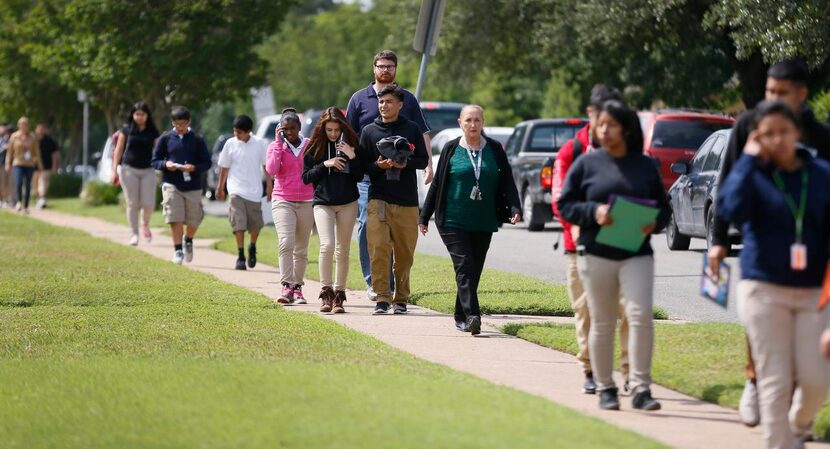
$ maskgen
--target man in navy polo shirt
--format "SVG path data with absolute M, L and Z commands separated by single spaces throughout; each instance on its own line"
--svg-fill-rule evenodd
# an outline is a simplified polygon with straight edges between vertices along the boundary
M 384 50 L 375 55 L 373 64 L 375 81 L 368 86 L 354 93 L 349 101 L 346 116 L 351 127 L 360 135 L 365 126 L 371 123 L 380 116 L 377 93 L 386 87 L 395 83 L 397 63 L 397 56 L 393 51 Z M 370 262 L 368 250 L 367 231 L 366 224 L 367 220 L 369 180 L 367 175 L 358 185 L 360 195 L 358 203 L 358 232 L 359 254 L 361 268 L 364 279 L 367 285 L 367 293 L 370 300 L 375 300 L 377 296 L 372 288 Z M 429 158 L 428 165 L 424 172 L 425 184 L 429 184 L 433 176 L 432 158 L 430 149 L 429 127 L 422 112 L 418 101 L 412 93 L 404 89 L 404 102 L 400 115 L 405 118 L 416 123 L 423 134 L 425 144 Z

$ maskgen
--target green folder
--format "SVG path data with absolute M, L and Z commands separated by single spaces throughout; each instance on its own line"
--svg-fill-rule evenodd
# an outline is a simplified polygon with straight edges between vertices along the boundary
M 646 236 L 641 232 L 641 228 L 646 224 L 654 223 L 659 212 L 657 208 L 639 204 L 621 197 L 617 197 L 611 206 L 610 213 L 614 223 L 609 226 L 603 226 L 597 235 L 596 242 L 609 246 L 633 252 L 637 252 L 643 244 Z

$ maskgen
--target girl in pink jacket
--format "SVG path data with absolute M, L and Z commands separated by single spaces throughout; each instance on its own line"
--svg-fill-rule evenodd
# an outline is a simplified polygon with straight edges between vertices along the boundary
M 296 110 L 292 108 L 287 108 L 282 111 L 280 123 L 275 133 L 275 140 L 269 145 L 266 160 L 266 170 L 269 175 L 274 177 L 274 186 L 272 194 L 272 214 L 279 240 L 279 263 L 282 287 L 280 295 L 276 301 L 281 304 L 307 304 L 301 290 L 307 263 L 309 239 L 314 223 L 312 202 L 313 198 L 313 185 L 307 185 L 302 182 L 303 160 L 303 150 L 309 141 L 300 134 L 301 122 Z

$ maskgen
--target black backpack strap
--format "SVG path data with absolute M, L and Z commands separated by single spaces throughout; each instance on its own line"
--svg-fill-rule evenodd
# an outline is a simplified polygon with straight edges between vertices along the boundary
M 582 144 L 580 140 L 575 137 L 572 139 L 573 143 L 573 160 L 575 160 L 582 152 Z

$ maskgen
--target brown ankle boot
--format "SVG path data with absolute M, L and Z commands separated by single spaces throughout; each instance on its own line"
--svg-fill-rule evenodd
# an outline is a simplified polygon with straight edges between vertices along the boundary
M 345 291 L 341 290 L 337 290 L 339 291 L 335 291 L 334 296 L 333 308 L 332 309 L 333 313 L 345 313 L 345 308 L 344 310 L 343 304 L 346 300 Z
M 320 312 L 324 313 L 328 313 L 332 311 L 332 306 L 335 298 L 335 294 L 331 287 L 323 286 L 320 292 L 319 298 L 321 302 Z

